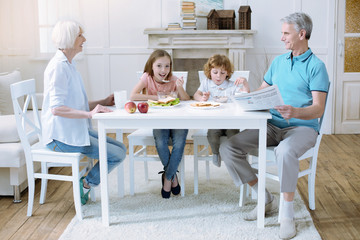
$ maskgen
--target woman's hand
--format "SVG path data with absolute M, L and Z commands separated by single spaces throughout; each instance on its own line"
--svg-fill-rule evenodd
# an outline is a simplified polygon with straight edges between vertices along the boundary
M 112 112 L 112 110 L 106 107 L 99 104 L 97 104 L 95 108 L 91 111 L 89 113 L 89 118 L 92 118 L 94 114 L 99 113 L 105 113 Z
M 109 96 L 103 99 L 95 101 L 89 101 L 89 108 L 91 111 L 94 110 L 95 107 L 100 104 L 100 105 L 105 106 L 113 106 L 115 105 L 114 98 L 114 94 L 110 94 Z
M 103 100 L 104 101 L 103 104 L 105 106 L 111 106 L 115 105 L 114 98 L 114 94 L 110 94 L 108 97 Z

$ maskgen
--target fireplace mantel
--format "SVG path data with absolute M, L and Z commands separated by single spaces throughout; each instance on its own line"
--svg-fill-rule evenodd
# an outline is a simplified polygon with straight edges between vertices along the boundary
M 256 32 L 256 30 L 178 30 L 170 31 L 163 29 L 149 29 L 144 29 L 144 34 L 148 34 L 148 47 L 152 49 L 165 49 L 171 54 L 173 58 L 207 58 L 216 53 L 224 54 L 228 56 L 234 65 L 235 70 L 245 70 L 245 61 L 246 49 L 253 48 L 253 36 Z

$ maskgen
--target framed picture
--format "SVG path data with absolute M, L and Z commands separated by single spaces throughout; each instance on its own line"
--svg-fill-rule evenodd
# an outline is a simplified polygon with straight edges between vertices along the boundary
M 199 17 L 203 16 L 206 17 L 212 8 L 213 9 L 219 10 L 223 9 L 223 0 L 188 0 L 195 2 L 195 6 L 196 16 Z

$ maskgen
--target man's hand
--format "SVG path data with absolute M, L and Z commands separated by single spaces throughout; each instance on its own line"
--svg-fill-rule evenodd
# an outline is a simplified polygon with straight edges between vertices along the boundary
M 295 117 L 295 113 L 296 109 L 290 105 L 280 105 L 282 106 L 277 106 L 273 108 L 276 109 L 281 115 L 285 120 L 287 120 L 291 118 L 294 118 Z

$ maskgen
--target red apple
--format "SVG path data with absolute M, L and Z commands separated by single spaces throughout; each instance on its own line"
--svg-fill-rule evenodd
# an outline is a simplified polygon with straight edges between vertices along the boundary
M 126 106 L 124 107 L 127 112 L 130 113 L 134 113 L 136 110 L 136 104 L 133 102 L 128 102 L 124 105 Z
M 138 103 L 138 106 L 137 106 L 140 113 L 147 113 L 148 111 L 149 106 L 147 102 L 142 102 Z

